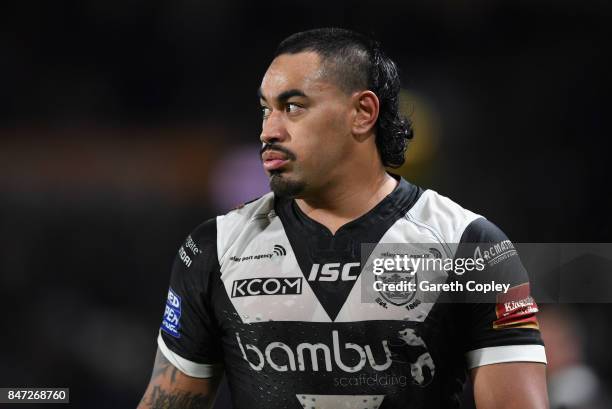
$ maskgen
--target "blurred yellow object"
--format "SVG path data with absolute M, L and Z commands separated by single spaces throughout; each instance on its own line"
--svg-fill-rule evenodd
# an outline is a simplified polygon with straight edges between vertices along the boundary
M 402 167 L 394 171 L 407 178 L 412 178 L 422 172 L 433 166 L 434 158 L 439 146 L 440 126 L 440 118 L 433 105 L 426 97 L 412 91 L 402 89 L 400 93 L 400 112 L 412 120 L 415 138 L 410 142 L 406 155 L 406 161 Z

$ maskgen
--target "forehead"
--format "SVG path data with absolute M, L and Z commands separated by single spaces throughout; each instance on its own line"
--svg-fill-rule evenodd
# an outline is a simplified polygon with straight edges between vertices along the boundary
M 275 58 L 270 65 L 263 78 L 260 89 L 263 96 L 267 98 L 274 97 L 287 90 L 296 89 L 301 90 L 308 95 L 326 90 L 332 86 L 329 82 L 324 80 L 323 64 L 319 55 L 314 52 L 303 52 L 294 54 L 283 54 Z

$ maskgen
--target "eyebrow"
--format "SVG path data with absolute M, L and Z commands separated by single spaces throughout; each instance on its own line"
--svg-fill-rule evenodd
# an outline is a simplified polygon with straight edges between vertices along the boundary
M 298 89 L 290 89 L 279 94 L 276 98 L 276 99 L 279 103 L 283 103 L 287 101 L 289 98 L 298 96 L 299 97 L 307 97 L 305 93 L 302 91 Z M 257 91 L 257 96 L 261 99 L 267 102 L 266 98 L 263 95 L 261 88 L 260 87 Z

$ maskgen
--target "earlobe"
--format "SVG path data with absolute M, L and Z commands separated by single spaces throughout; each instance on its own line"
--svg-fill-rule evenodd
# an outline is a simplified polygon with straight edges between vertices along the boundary
M 368 137 L 370 132 L 374 127 L 378 118 L 379 110 L 379 101 L 377 96 L 371 91 L 368 90 L 359 92 L 354 95 L 355 113 L 352 130 L 354 135 Z

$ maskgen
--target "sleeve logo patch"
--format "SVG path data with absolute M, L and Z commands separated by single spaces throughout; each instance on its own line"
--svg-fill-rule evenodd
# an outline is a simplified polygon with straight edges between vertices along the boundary
M 181 298 L 170 288 L 168 292 L 164 315 L 161 327 L 163 331 L 176 338 L 180 337 L 179 329 L 181 328 L 179 323 L 181 314 Z
M 492 243 L 487 247 L 483 246 L 482 250 L 480 245 L 476 247 L 474 254 L 474 259 L 484 259 L 489 266 L 493 266 L 497 264 L 518 254 L 515 248 L 513 243 L 509 240 L 505 240 L 497 243 Z
M 192 263 L 192 260 L 188 255 L 183 246 L 181 246 L 178 253 L 179 255 L 179 257 L 182 261 L 187 267 L 190 267 Z
M 497 296 L 496 314 L 497 319 L 493 324 L 493 329 L 512 328 L 539 328 L 535 314 L 539 311 L 537 305 L 530 295 L 529 283 L 525 283 L 511 288 L 506 294 L 501 294 Z

